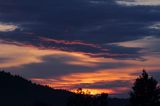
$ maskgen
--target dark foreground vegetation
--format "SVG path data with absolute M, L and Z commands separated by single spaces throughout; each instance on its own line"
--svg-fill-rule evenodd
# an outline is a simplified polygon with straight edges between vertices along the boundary
M 89 94 L 85 94 L 81 88 L 78 89 L 76 94 L 68 91 L 62 90 L 58 90 L 32 83 L 32 82 L 25 79 L 19 76 L 14 76 L 9 73 L 2 71 L 1 70 L 0 75 L 0 106 L 160 106 L 160 89 L 158 86 L 158 82 L 146 73 L 146 71 L 143 71 L 142 75 L 139 76 L 136 80 L 130 93 L 130 98 L 128 99 L 108 98 L 108 94 L 104 94 L 96 95 L 94 96 Z
M 63 90 L 57 90 L 50 88 L 46 86 L 42 86 L 37 84 L 35 84 L 30 81 L 26 80 L 19 76 L 14 76 L 9 73 L 4 72 L 0 72 L 0 106 L 65 106 L 67 101 L 68 101 L 68 97 L 72 96 L 73 94 L 73 93 Z
M 133 87 L 131 88 L 133 89 L 130 94 L 130 105 L 133 106 L 160 106 L 160 86 L 158 86 L 158 82 L 152 77 L 147 74 L 145 70 L 143 70 L 143 72 L 141 76 L 138 77 L 140 78 L 137 78 L 135 82 Z

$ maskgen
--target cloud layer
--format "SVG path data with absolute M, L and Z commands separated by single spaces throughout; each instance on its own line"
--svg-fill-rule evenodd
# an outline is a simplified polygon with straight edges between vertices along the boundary
M 160 49 L 159 47 L 160 35 L 160 4 L 158 0 L 68 0 L 70 1 L 62 0 L 24 0 L 26 1 L 18 0 L 0 0 L 0 61 L 1 67 L 13 73 L 21 75 L 38 83 L 45 84 L 58 88 L 74 89 L 78 87 L 94 90 L 93 92 L 105 91 L 115 95 L 122 94 L 127 94 L 132 82 L 130 81 L 136 78 L 142 68 L 148 69 L 151 74 L 159 73 L 160 66 L 159 68 Z

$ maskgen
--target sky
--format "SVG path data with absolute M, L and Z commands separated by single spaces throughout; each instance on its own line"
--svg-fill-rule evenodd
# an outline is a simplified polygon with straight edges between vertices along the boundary
M 158 81 L 160 81 L 160 24 L 160 0 L 0 0 L 0 68 L 1 68 L 8 72 L 22 76 L 36 83 L 49 86 L 58 89 L 65 89 L 73 91 L 78 88 L 84 88 L 84 90 L 90 90 L 92 94 L 95 94 L 104 92 L 116 97 L 127 97 L 135 80 L 142 71 L 144 69 Z

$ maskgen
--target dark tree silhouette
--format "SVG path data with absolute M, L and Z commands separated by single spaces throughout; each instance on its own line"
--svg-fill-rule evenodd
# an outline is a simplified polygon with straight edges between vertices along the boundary
M 93 104 L 96 104 L 92 106 L 108 106 L 108 94 L 104 93 L 101 94 L 96 96 L 94 101 L 96 102 Z
M 91 106 L 92 102 L 93 99 L 91 95 L 87 94 L 86 95 L 82 88 L 78 88 L 75 95 L 71 96 L 69 99 L 67 106 Z
M 0 106 L 66 106 L 67 100 L 71 95 L 75 95 L 73 93 L 63 90 L 59 90 L 53 89 L 47 86 L 43 86 L 38 84 L 32 83 L 32 82 L 21 77 L 16 75 L 12 75 L 9 73 L 2 71 L 0 71 Z
M 131 106 L 160 106 L 159 101 L 160 103 L 160 97 L 159 99 L 160 94 L 159 90 L 160 90 L 158 86 L 158 82 L 154 79 L 152 78 L 154 77 L 149 76 L 145 70 L 144 69 L 142 75 L 139 76 L 139 78 L 137 78 L 135 82 L 133 87 L 131 88 L 133 89 L 131 93 L 130 94 L 130 100 Z
M 38 102 L 33 105 L 34 106 L 53 106 L 42 102 Z
M 90 93 L 83 92 L 83 89 L 82 88 L 78 88 L 76 93 L 78 94 L 76 94 L 71 97 L 70 98 L 68 102 L 68 105 L 66 106 L 108 106 L 108 94 L 103 93 L 99 95 L 90 95 Z

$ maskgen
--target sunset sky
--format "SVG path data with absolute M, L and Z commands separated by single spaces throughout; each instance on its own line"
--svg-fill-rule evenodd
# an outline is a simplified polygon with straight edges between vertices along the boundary
M 0 68 L 8 72 L 22 76 L 37 83 L 60 89 L 65 89 L 73 91 L 78 88 L 83 88 L 86 90 L 90 90 L 92 94 L 95 94 L 105 92 L 117 97 L 127 97 L 133 83 L 142 70 L 145 69 L 160 82 L 160 0 L 0 0 Z

